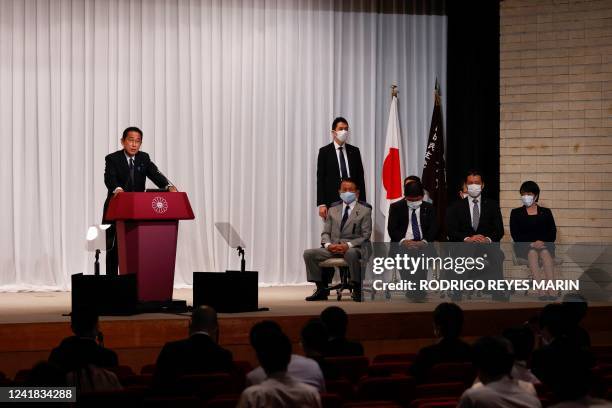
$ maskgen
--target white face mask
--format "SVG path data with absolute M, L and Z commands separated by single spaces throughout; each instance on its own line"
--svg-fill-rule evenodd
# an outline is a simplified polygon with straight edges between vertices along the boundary
M 478 184 L 469 184 L 467 187 L 469 196 L 473 197 L 474 198 L 480 196 L 482 190 L 482 186 Z
M 417 209 L 421 206 L 422 202 L 422 200 L 418 200 L 420 201 L 407 201 L 407 204 L 410 209 Z
M 336 138 L 339 142 L 343 143 L 347 140 L 348 136 L 348 131 L 345 130 L 335 131 Z
M 534 196 L 532 195 L 522 195 L 521 198 L 522 202 L 524 206 L 529 207 L 534 203 Z

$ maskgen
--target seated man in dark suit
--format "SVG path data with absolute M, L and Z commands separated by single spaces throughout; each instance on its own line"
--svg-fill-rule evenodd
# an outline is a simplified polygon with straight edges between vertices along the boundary
M 362 345 L 358 342 L 348 340 L 346 337 L 348 322 L 348 317 L 345 311 L 341 308 L 337 306 L 331 306 L 322 311 L 320 316 L 321 320 L 326 327 L 329 335 L 329 340 L 325 352 L 327 357 L 344 356 L 360 356 L 364 355 L 364 350 Z
M 470 345 L 460 339 L 463 323 L 463 311 L 459 306 L 453 303 L 441 303 L 436 308 L 433 315 L 434 323 L 434 334 L 440 339 L 436 344 L 422 348 L 418 353 L 413 365 L 410 368 L 411 374 L 420 382 L 426 381 L 429 370 L 435 365 L 440 363 L 459 362 L 470 362 L 472 357 Z
M 446 215 L 448 241 L 453 242 L 461 242 L 470 243 L 471 247 L 457 247 L 457 252 L 451 256 L 475 257 L 486 256 L 488 264 L 484 271 L 472 271 L 466 279 L 503 279 L 502 271 L 504 255 L 498 245 L 504 234 L 503 222 L 499 205 L 497 201 L 482 197 L 484 186 L 483 178 L 480 172 L 476 170 L 471 170 L 466 173 L 465 181 L 468 193 L 468 198 L 457 201 L 448 207 Z M 505 298 L 503 294 L 493 293 L 494 300 Z M 454 277 L 459 278 L 460 274 Z
M 347 262 L 353 289 L 352 296 L 353 301 L 361 301 L 361 291 L 362 273 L 361 260 L 364 255 L 364 248 L 369 242 L 372 231 L 372 221 L 371 206 L 367 203 L 358 200 L 360 192 L 355 181 L 351 179 L 344 179 L 339 186 L 339 193 L 342 201 L 335 203 L 330 207 L 321 236 L 321 247 L 304 251 L 303 257 L 306 265 L 308 282 L 316 282 L 316 289 L 313 295 L 306 298 L 307 301 L 327 300 L 329 292 L 326 284 L 327 280 L 323 273 L 319 263 L 333 257 L 342 257 Z
M 217 344 L 219 333 L 217 314 L 213 308 L 206 306 L 201 306 L 193 310 L 189 328 L 189 338 L 167 343 L 163 348 L 158 356 L 154 378 L 154 384 L 166 388 L 171 388 L 181 376 L 191 374 L 198 374 L 216 372 L 230 372 L 234 369 L 232 353 Z
M 177 191 L 176 187 L 160 172 L 147 153 L 140 151 L 143 134 L 138 127 L 129 127 L 123 131 L 121 139 L 122 149 L 110 154 L 105 157 L 105 164 L 104 181 L 108 191 L 103 210 L 103 224 L 113 224 L 106 231 L 107 248 L 106 261 L 106 275 L 116 275 L 118 267 L 118 253 L 115 239 L 116 233 L 114 224 L 106 219 L 106 212 L 110 201 L 113 197 L 122 192 L 144 192 L 147 177 L 151 180 L 160 188 L 173 192 Z
M 404 199 L 391 204 L 389 209 L 388 232 L 392 243 L 389 257 L 394 257 L 398 253 L 405 253 L 412 257 L 427 256 L 435 256 L 435 251 L 429 243 L 434 241 L 438 232 L 436 216 L 433 205 L 423 200 L 424 190 L 420 181 L 413 176 L 409 176 L 404 181 Z M 412 273 L 401 269 L 400 274 L 404 280 L 411 280 L 416 282 L 427 279 L 427 269 L 422 268 Z M 406 296 L 419 301 L 425 299 L 425 292 L 418 290 L 406 292 Z
M 73 310 L 71 316 L 71 326 L 74 336 L 66 338 L 61 342 L 59 346 L 53 349 L 47 361 L 59 367 L 66 373 L 71 372 L 85 368 L 90 365 L 103 368 L 115 367 L 119 364 L 117 354 L 113 351 L 104 347 L 102 343 L 102 334 L 99 330 L 98 323 L 98 314 L 92 309 L 83 308 L 78 310 Z

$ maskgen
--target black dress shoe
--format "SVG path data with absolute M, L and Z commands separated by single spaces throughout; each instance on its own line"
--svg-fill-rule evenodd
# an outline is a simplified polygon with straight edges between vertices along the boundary
M 315 301 L 328 300 L 328 298 L 329 292 L 325 289 L 321 288 L 317 288 L 312 295 L 305 298 L 306 301 Z
M 357 289 L 353 289 L 352 293 L 351 294 L 351 299 L 356 302 L 361 302 L 362 300 L 362 295 L 361 290 Z

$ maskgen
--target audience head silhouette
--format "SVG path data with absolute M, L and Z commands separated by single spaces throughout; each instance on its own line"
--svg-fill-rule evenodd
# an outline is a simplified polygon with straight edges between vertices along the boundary
M 526 326 L 511 328 L 504 330 L 503 337 L 511 343 L 515 360 L 524 361 L 528 361 L 535 345 L 535 337 L 530 328 Z
M 348 317 L 345 311 L 341 308 L 337 306 L 331 306 L 322 311 L 320 317 L 322 322 L 327 328 L 330 337 L 342 338 L 346 336 L 347 327 L 348 323 Z
M 290 341 L 286 335 L 281 331 L 268 328 L 258 330 L 253 346 L 260 364 L 268 376 L 270 376 L 275 373 L 281 373 L 286 372 L 291 358 L 292 349 Z
M 218 323 L 217 314 L 214 308 L 207 306 L 199 306 L 193 310 L 189 327 L 190 334 L 198 332 L 206 332 L 213 339 L 217 340 L 218 336 Z
M 315 357 L 322 356 L 325 352 L 327 347 L 329 335 L 327 328 L 320 319 L 312 319 L 302 328 L 301 335 L 301 342 L 305 355 Z
M 479 377 L 483 384 L 499 380 L 504 376 L 509 375 L 512 369 L 514 361 L 511 344 L 508 340 L 502 337 L 482 337 L 474 343 L 473 352 L 474 366 L 477 368 Z
M 98 313 L 94 309 L 88 308 L 80 308 L 72 311 L 71 316 L 71 329 L 76 336 L 81 337 L 95 338 L 98 334 Z
M 434 331 L 438 337 L 453 339 L 451 338 L 457 338 L 461 335 L 464 317 L 462 309 L 457 304 L 447 302 L 439 304 L 435 309 L 433 317 L 434 323 Z

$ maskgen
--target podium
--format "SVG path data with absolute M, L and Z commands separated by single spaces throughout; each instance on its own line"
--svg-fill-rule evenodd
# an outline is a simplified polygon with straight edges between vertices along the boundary
M 116 221 L 116 243 L 118 247 L 119 269 L 120 275 L 136 274 L 138 301 L 142 303 L 151 302 L 167 302 L 172 300 L 179 220 L 189 220 L 195 218 L 186 193 L 182 192 L 122 192 L 111 199 L 106 214 L 106 219 Z

